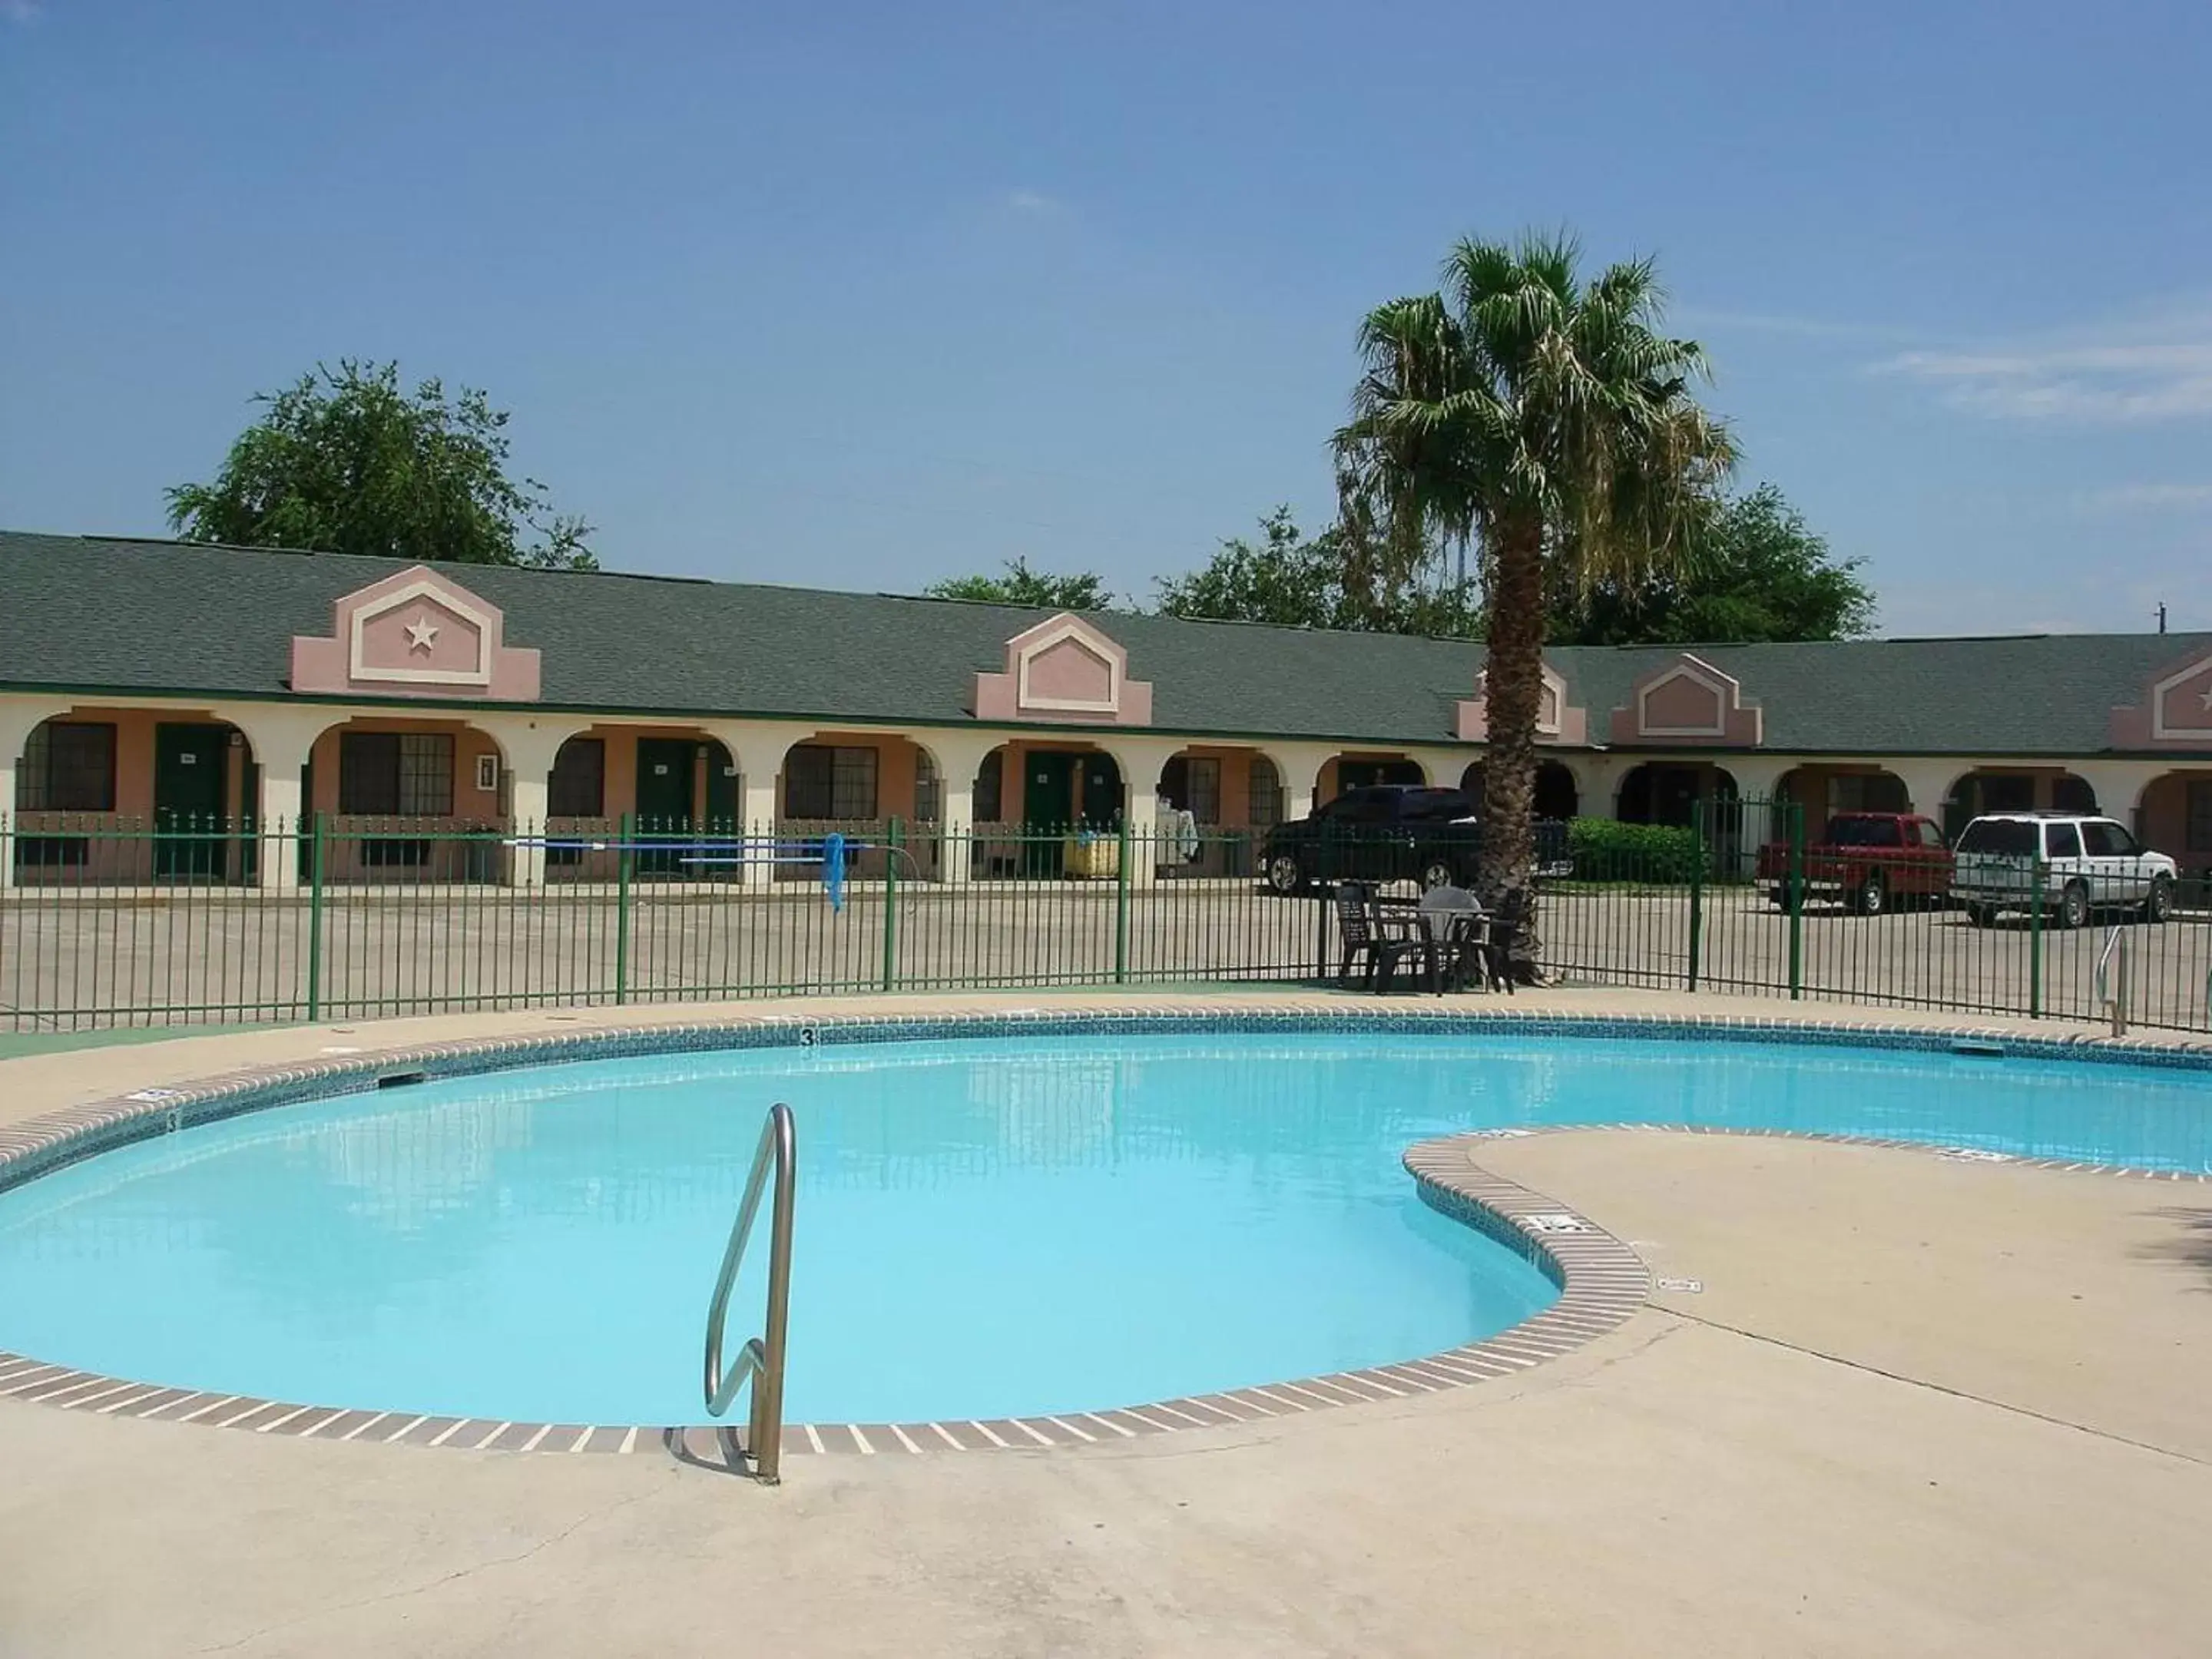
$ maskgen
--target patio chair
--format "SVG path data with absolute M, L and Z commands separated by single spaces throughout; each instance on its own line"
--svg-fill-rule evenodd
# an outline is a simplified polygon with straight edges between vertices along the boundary
M 1459 988 L 1473 978 L 1487 979 L 1483 956 L 1486 916 L 1476 895 L 1466 890 L 1449 884 L 1428 890 L 1419 899 L 1419 914 L 1434 946 L 1435 955 L 1429 964 L 1431 990 L 1440 996 L 1448 987 Z
M 1355 964 L 1362 965 L 1361 981 L 1381 993 L 1389 989 L 1399 962 L 1419 956 L 1425 962 L 1433 960 L 1434 948 L 1423 928 L 1419 936 L 1391 937 L 1378 918 L 1373 890 L 1364 883 L 1344 882 L 1335 885 L 1334 901 L 1344 953 L 1340 972 L 1340 985 L 1350 985 Z
M 1512 958 L 1513 951 L 1528 929 L 1531 908 L 1530 896 L 1522 890 L 1509 890 L 1489 914 L 1489 923 L 1480 952 L 1484 975 L 1492 989 L 1504 989 L 1509 995 L 1516 994 Z

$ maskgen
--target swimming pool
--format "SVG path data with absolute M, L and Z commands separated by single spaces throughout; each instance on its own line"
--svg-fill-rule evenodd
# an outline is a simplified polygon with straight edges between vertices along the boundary
M 1408 1144 L 1456 1131 L 1575 1123 L 1662 1123 L 1868 1135 L 2155 1169 L 2212 1168 L 2212 1075 L 2194 1070 L 1740 1041 L 1318 1029 L 972 1038 L 679 1053 L 526 1067 L 253 1112 L 123 1146 L 0 1193 L 0 1346 L 87 1370 L 216 1392 L 387 1411 L 579 1424 L 696 1422 L 702 1308 L 767 1103 L 793 1103 L 801 1149 L 787 1413 L 794 1421 L 908 1422 L 1081 1412 L 1401 1361 L 1501 1332 L 1547 1306 L 1556 1287 L 1522 1255 L 1425 1203 L 1400 1163 Z M 733 1305 L 758 1309 L 757 1265 Z

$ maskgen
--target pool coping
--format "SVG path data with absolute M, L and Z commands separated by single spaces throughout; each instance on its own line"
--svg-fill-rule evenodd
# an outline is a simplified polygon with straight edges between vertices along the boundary
M 0 1128 L 0 1191 L 123 1145 L 252 1111 L 427 1079 L 482 1074 L 526 1066 L 665 1053 L 977 1037 L 1171 1034 L 1212 1031 L 1499 1031 L 1568 1036 L 1665 1037 L 1915 1049 L 2212 1070 L 2212 1042 L 2142 1043 L 2074 1034 L 2026 1037 L 2014 1030 L 1673 1012 L 1590 1014 L 1499 1007 L 1423 1009 L 1335 1003 L 1268 1007 L 1192 1006 L 843 1016 L 765 1013 L 683 1023 L 410 1045 L 308 1063 L 248 1068 L 102 1099 Z M 1531 1318 L 1483 1340 L 1406 1361 L 1179 1399 L 1054 1416 L 895 1424 L 789 1424 L 783 1433 L 786 1453 L 905 1453 L 1037 1449 L 1116 1442 L 1437 1392 L 1528 1370 L 1618 1328 L 1650 1299 L 1652 1281 L 1641 1258 L 1592 1219 L 1483 1168 L 1474 1156 L 1486 1140 L 1581 1130 L 1765 1135 L 1905 1150 L 1960 1160 L 2156 1180 L 2203 1181 L 2212 1176 L 1844 1134 L 1705 1126 L 1592 1124 L 1501 1127 L 1425 1139 L 1403 1158 L 1422 1200 L 1521 1254 L 1559 1287 L 1559 1297 Z M 0 1397 L 66 1409 L 315 1438 L 484 1450 L 625 1453 L 666 1449 L 694 1461 L 720 1458 L 730 1429 L 720 1424 L 612 1425 L 506 1421 L 289 1402 L 202 1391 L 82 1370 L 0 1351 Z

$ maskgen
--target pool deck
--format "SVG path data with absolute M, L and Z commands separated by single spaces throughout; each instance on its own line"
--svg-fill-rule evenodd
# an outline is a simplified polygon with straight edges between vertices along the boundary
M 1238 1425 L 1028 1453 L 793 1458 L 775 1492 L 668 1459 L 465 1452 L 257 1434 L 0 1401 L 0 1656 L 831 1654 L 1329 1655 L 2199 1655 L 2212 1647 L 2212 1584 L 2200 1547 L 2212 1520 L 2212 1184 L 2087 1174 L 1814 1139 L 1621 1131 L 1483 1140 L 1470 1153 L 1485 1169 L 1590 1218 L 1634 1249 L 1662 1285 L 1626 1322 L 1557 1359 L 1466 1387 Z M 456 1018 L 209 1036 L 0 1061 L 0 1126 L 155 1084 L 422 1042 L 736 1017 L 1204 1006 L 1344 1009 L 1342 998 L 1146 994 L 896 998 Z M 1522 995 L 1520 1012 L 1669 1014 L 1958 1028 L 1958 1017 L 1588 990 Z M 2045 1037 L 2085 1028 L 1975 1020 L 1975 1030 Z

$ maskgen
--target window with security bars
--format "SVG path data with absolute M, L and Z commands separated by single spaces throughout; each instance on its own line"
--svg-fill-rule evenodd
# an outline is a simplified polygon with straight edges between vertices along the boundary
M 34 729 L 26 744 L 17 781 L 15 805 L 20 809 L 79 811 L 110 811 L 115 808 L 116 727 L 107 723 L 49 721 Z
M 1003 802 L 1004 757 L 1002 751 L 995 750 L 985 757 L 978 769 L 974 786 L 972 811 L 976 823 L 996 823 L 1002 821 Z
M 2185 850 L 2191 853 L 2212 853 L 2212 780 L 2191 780 L 2186 785 L 2185 835 Z
M 344 732 L 340 737 L 339 811 L 344 814 L 376 817 L 450 817 L 453 809 L 454 740 L 451 733 Z
M 549 779 L 548 812 L 554 817 L 595 817 L 604 815 L 605 743 L 600 738 L 574 738 L 564 742 L 558 751 Z
M 1271 828 L 1280 821 L 1282 805 L 1279 775 L 1273 762 L 1267 757 L 1255 756 L 1252 760 L 1248 777 L 1248 823 L 1254 829 Z
M 1220 761 L 1214 757 L 1184 757 L 1170 761 L 1163 774 L 1161 793 L 1174 807 L 1189 811 L 1198 824 L 1218 824 L 1220 821 Z
M 916 820 L 927 823 L 939 822 L 942 817 L 943 783 L 935 762 L 926 750 L 917 753 L 914 812 Z
M 878 752 L 874 748 L 799 745 L 787 754 L 784 769 L 784 811 L 792 819 L 870 819 L 878 814 Z

